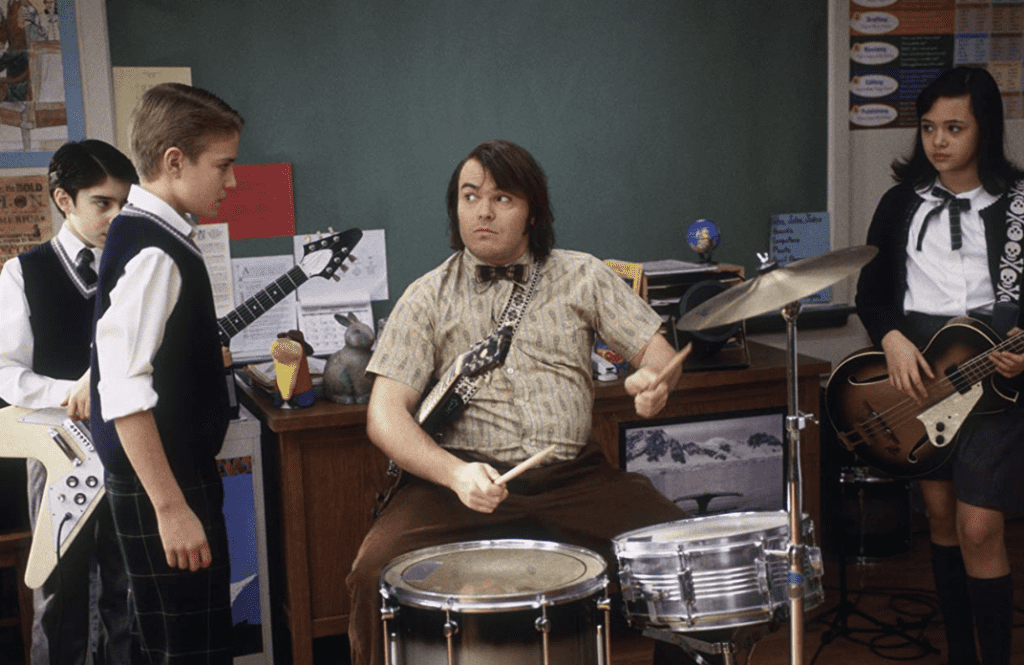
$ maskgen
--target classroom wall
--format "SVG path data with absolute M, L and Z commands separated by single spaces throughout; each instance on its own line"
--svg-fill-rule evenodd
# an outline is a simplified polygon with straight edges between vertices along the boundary
M 766 252 L 770 214 L 824 210 L 826 206 L 827 135 L 827 3 L 669 1 L 630 4 L 616 0 L 522 0 L 518 2 L 434 0 L 292 1 L 110 0 L 106 4 L 113 66 L 191 66 L 194 85 L 212 90 L 241 111 L 247 121 L 241 144 L 240 163 L 291 162 L 298 233 L 354 226 L 386 229 L 392 303 L 411 281 L 449 255 L 444 191 L 455 164 L 478 142 L 503 137 L 529 148 L 547 172 L 556 216 L 557 246 L 589 251 L 599 257 L 638 261 L 670 257 L 697 260 L 685 242 L 685 229 L 698 218 L 717 222 L 724 238 L 715 259 L 757 270 L 756 252 Z M 233 241 L 234 257 L 290 252 L 290 244 L 281 240 Z M 389 312 L 391 303 L 380 303 L 378 315 Z

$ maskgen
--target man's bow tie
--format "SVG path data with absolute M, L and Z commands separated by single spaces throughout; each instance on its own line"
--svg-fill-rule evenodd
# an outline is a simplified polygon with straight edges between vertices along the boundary
M 517 283 L 523 283 L 525 279 L 527 266 L 524 264 L 512 264 L 514 265 L 503 266 L 477 265 L 477 277 L 479 281 L 484 282 L 494 281 L 500 279 L 507 279 Z

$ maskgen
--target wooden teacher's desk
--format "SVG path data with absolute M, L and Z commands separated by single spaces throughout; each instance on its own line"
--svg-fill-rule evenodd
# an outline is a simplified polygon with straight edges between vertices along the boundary
M 345 579 L 363 538 L 372 522 L 371 510 L 377 494 L 388 485 L 385 456 L 368 440 L 365 430 L 366 406 L 341 406 L 322 399 L 307 409 L 284 410 L 273 407 L 266 394 L 240 383 L 240 401 L 261 421 L 264 467 L 271 475 L 276 467 L 279 483 L 266 482 L 268 531 L 272 559 L 278 558 L 285 579 L 271 579 L 277 598 L 283 592 L 284 619 L 291 634 L 293 663 L 300 665 L 312 664 L 312 638 L 347 633 L 349 604 Z M 747 340 L 751 367 L 744 369 L 684 373 L 659 418 L 680 418 L 788 406 L 786 351 Z M 632 401 L 618 381 L 610 384 L 598 383 L 594 415 L 594 433 L 611 462 L 619 464 L 619 426 L 637 420 Z M 819 483 L 819 426 L 811 420 L 800 433 L 804 507 L 820 530 Z M 830 371 L 830 363 L 801 355 L 798 373 L 799 411 L 818 417 L 820 376 Z

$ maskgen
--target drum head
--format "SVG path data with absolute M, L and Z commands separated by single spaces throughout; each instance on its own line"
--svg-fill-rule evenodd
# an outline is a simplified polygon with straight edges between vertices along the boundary
M 664 546 L 673 549 L 680 543 L 696 543 L 712 545 L 720 545 L 735 542 L 746 542 L 748 534 L 760 534 L 783 535 L 788 534 L 788 515 L 784 510 L 775 512 L 751 512 L 729 513 L 703 517 L 685 519 L 651 526 L 621 534 L 613 539 L 616 549 L 629 547 L 635 544 L 641 547 L 656 550 Z
M 606 562 L 596 553 L 586 549 L 545 541 L 523 540 L 492 540 L 457 543 L 413 551 L 391 561 L 381 574 L 382 595 L 393 597 L 401 604 L 427 608 L 443 608 L 465 612 L 487 612 L 569 602 L 589 596 L 607 587 Z

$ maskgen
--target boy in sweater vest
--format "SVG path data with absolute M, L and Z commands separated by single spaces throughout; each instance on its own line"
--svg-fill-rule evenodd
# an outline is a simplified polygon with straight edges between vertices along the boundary
M 125 203 L 131 185 L 139 180 L 129 159 L 105 141 L 86 140 L 67 143 L 54 153 L 48 168 L 49 194 L 65 220 L 56 237 L 6 262 L 0 274 L 0 311 L 5 312 L 0 326 L 0 398 L 10 404 L 34 409 L 64 407 L 72 419 L 89 419 L 89 359 L 96 285 L 95 262 L 101 252 L 110 223 Z M 31 664 L 85 664 L 87 654 L 95 649 L 98 662 L 122 664 L 129 657 L 130 633 L 126 578 L 108 508 L 101 504 L 49 579 L 34 594 Z M 34 458 L 27 459 L 29 519 L 33 529 L 48 483 L 44 466 Z M 90 574 L 97 570 L 100 582 L 98 607 L 101 628 L 98 645 L 90 645 Z
M 97 450 L 105 466 L 107 495 L 128 571 L 142 651 L 152 663 L 232 663 L 228 543 L 222 511 L 223 489 L 215 461 L 228 425 L 228 400 L 211 286 L 200 251 L 192 240 L 196 227 L 192 216 L 213 217 L 235 180 L 233 173 L 243 121 L 237 112 L 208 91 L 180 84 L 161 84 L 146 92 L 134 112 L 131 141 L 142 184 L 131 189 L 126 206 L 111 225 L 99 271 L 92 364 L 91 425 Z

